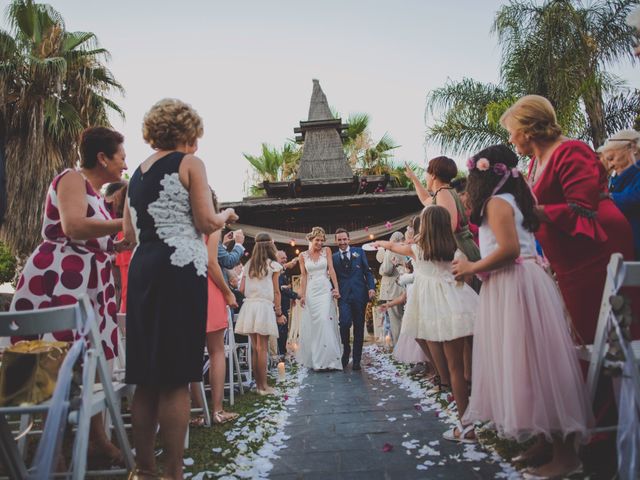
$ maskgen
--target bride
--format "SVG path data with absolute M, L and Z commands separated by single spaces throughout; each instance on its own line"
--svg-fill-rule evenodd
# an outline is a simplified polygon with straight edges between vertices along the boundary
M 309 250 L 299 255 L 302 278 L 300 304 L 302 308 L 302 315 L 300 323 L 299 348 L 297 352 L 297 359 L 304 366 L 318 370 L 333 369 L 342 370 L 341 357 L 341 346 L 336 305 L 334 299 L 339 298 L 338 284 L 333 265 L 331 252 L 329 248 L 323 246 L 326 237 L 324 229 L 315 226 L 307 237 L 309 241 Z

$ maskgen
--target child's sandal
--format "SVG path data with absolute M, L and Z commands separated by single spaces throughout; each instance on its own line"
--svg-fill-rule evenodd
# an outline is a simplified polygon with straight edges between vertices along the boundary
M 219 412 L 214 412 L 213 417 L 213 423 L 218 424 L 223 424 L 236 419 L 239 415 L 233 412 L 227 412 L 223 410 L 217 411 Z
M 203 427 L 207 425 L 206 418 L 202 415 L 198 415 L 198 416 L 191 418 L 189 423 L 190 427 Z
M 461 443 L 470 444 L 477 443 L 477 439 L 475 435 L 474 425 L 470 424 L 465 427 L 458 421 L 456 425 L 452 428 L 447 431 L 443 434 L 443 438 L 450 441 Z M 473 438 L 467 438 L 467 435 L 473 431 Z M 456 436 L 456 429 L 459 432 Z

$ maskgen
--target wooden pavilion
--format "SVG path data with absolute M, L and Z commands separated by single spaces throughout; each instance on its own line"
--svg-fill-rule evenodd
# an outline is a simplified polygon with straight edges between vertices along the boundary
M 335 246 L 334 232 L 338 227 L 346 228 L 351 234 L 352 244 L 356 245 L 388 236 L 394 231 L 406 227 L 411 217 L 423 208 L 414 191 L 404 188 L 393 188 L 388 175 L 378 176 L 358 176 L 354 174 L 347 160 L 343 147 L 343 130 L 348 127 L 339 119 L 333 118 L 325 95 L 320 86 L 319 81 L 314 79 L 308 119 L 300 122 L 300 126 L 294 129 L 297 141 L 303 144 L 303 152 L 296 180 L 281 182 L 263 182 L 267 196 L 245 198 L 240 202 L 223 203 L 222 208 L 233 207 L 241 219 L 233 228 L 241 228 L 247 237 L 246 245 L 250 251 L 256 233 L 263 231 L 269 232 L 280 248 L 286 251 L 290 258 L 307 247 L 306 234 L 314 225 L 322 226 L 328 234 L 327 246 Z M 375 265 L 375 255 L 368 255 L 369 260 Z

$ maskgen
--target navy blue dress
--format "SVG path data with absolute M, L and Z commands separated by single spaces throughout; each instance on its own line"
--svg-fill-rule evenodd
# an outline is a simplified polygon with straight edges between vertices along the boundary
M 143 174 L 139 167 L 134 173 L 129 183 L 128 198 L 131 219 L 136 231 L 137 243 L 129 268 L 127 310 L 126 367 L 126 383 L 154 386 L 177 385 L 202 380 L 202 368 L 206 331 L 207 297 L 207 250 L 202 236 L 194 226 L 188 192 L 180 182 L 178 172 L 184 153 L 172 152 L 159 159 Z

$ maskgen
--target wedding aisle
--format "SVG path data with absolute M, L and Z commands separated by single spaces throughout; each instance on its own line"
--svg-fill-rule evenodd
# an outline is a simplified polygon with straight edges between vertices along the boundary
M 325 373 L 309 372 L 303 381 L 296 407 L 291 411 L 284 431 L 286 440 L 268 476 L 273 479 L 384 479 L 441 478 L 462 479 L 493 478 L 520 478 L 514 469 L 496 454 L 488 453 L 478 445 L 464 445 L 451 443 L 442 439 L 442 433 L 448 429 L 453 420 L 453 413 L 443 408 L 451 398 L 434 394 L 427 396 L 425 384 L 408 378 L 390 359 L 389 355 L 376 346 L 369 346 L 365 348 L 364 369 L 359 372 L 335 372 Z

